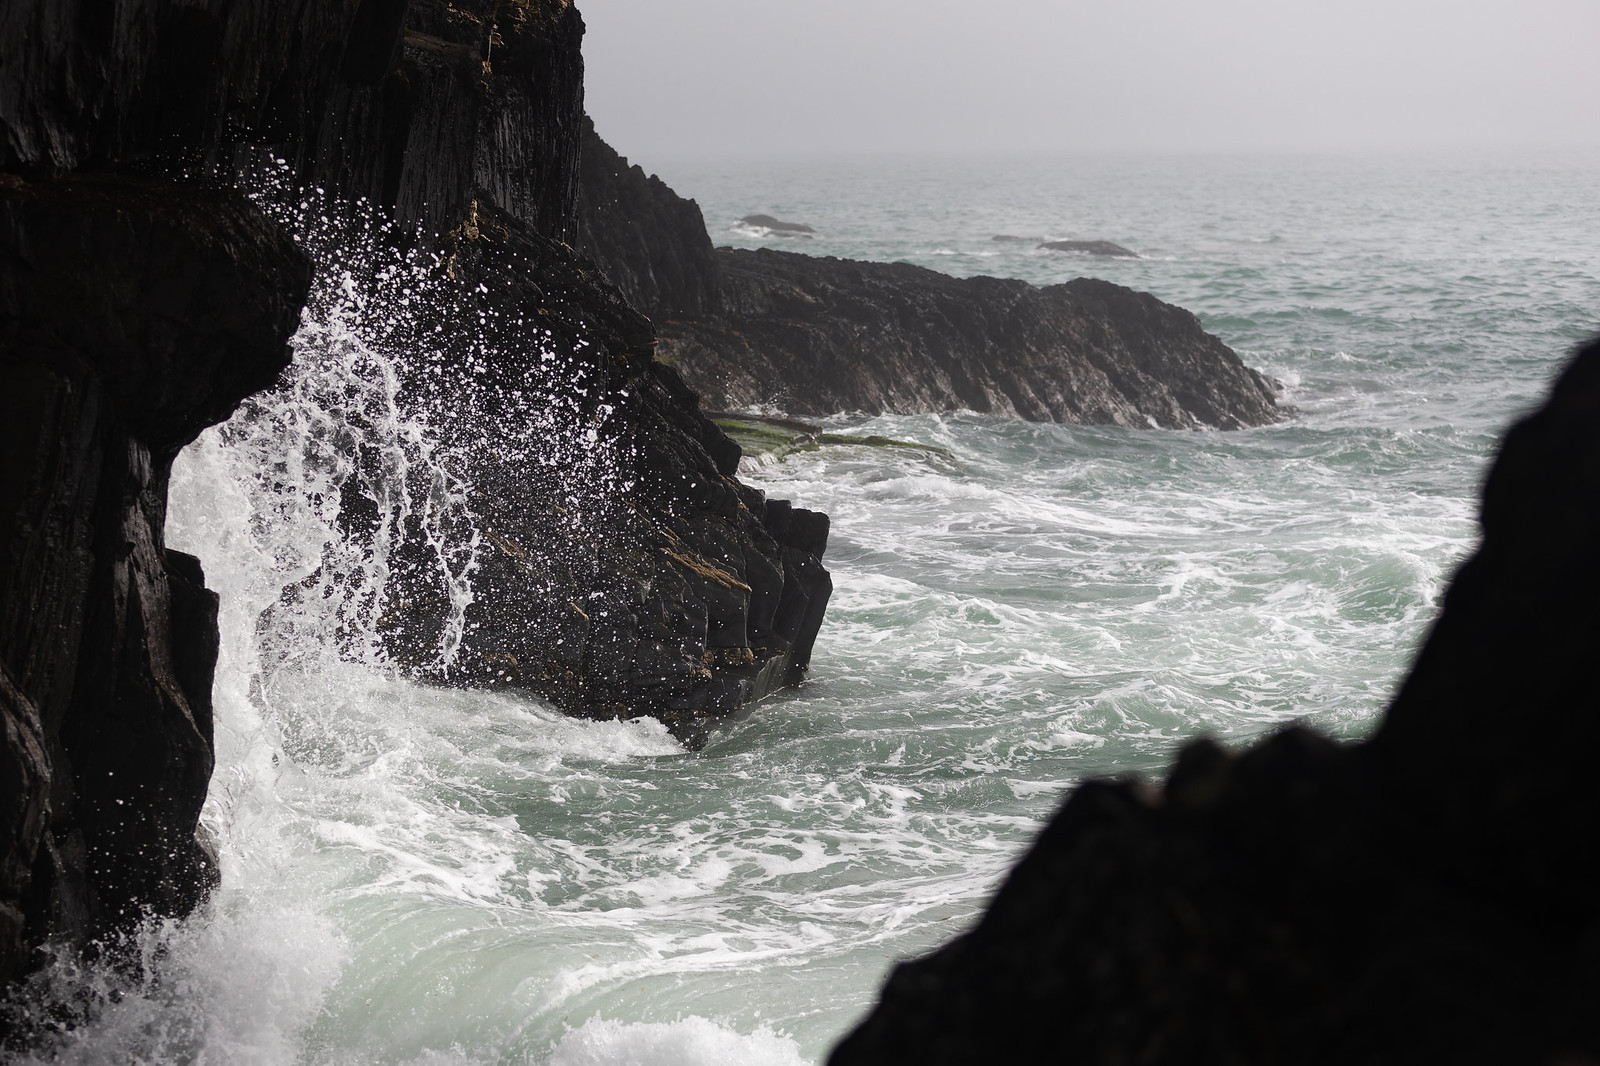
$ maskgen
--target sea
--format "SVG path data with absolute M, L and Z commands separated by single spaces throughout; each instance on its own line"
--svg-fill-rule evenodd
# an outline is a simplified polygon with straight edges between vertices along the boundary
M 343 536 L 331 510 L 350 434 L 367 434 L 416 469 L 447 465 L 394 387 L 409 353 L 379 344 L 377 320 L 409 299 L 406 269 L 363 269 L 364 244 L 312 223 L 321 271 L 285 383 L 185 450 L 173 475 L 169 544 L 199 555 L 222 600 L 223 647 L 216 688 L 218 762 L 202 823 L 219 850 L 223 886 L 194 918 L 147 924 L 131 965 L 113 969 L 59 957 L 7 1008 L 38 1033 L 26 1063 L 479 1066 L 793 1066 L 819 1062 L 870 1007 L 890 967 L 965 930 L 1071 787 L 1091 777 L 1160 777 L 1186 739 L 1208 735 L 1236 748 L 1297 721 L 1354 742 L 1371 731 L 1437 612 L 1446 582 L 1475 542 L 1475 497 L 1503 429 L 1538 400 L 1576 343 L 1600 329 L 1600 152 L 1477 154 L 671 160 L 662 176 L 700 204 L 714 242 L 1056 283 L 1092 275 L 1187 307 L 1249 363 L 1282 382 L 1283 421 L 1243 432 L 1190 432 L 1035 424 L 958 411 L 877 418 L 841 411 L 828 426 L 938 446 L 941 451 L 841 446 L 745 464 L 746 481 L 833 518 L 827 559 L 836 588 L 807 680 L 688 753 L 658 723 L 573 721 L 528 697 L 421 686 L 311 619 L 264 647 L 262 615 Z M 1139 254 L 1122 260 L 1040 249 L 1047 239 L 1111 240 Z M 790 237 L 739 220 L 760 213 L 813 228 Z M 600 461 L 571 436 L 550 446 L 575 463 Z M 471 561 L 452 572 L 469 603 Z M 381 598 L 383 566 L 362 578 Z M 443 470 L 435 489 L 464 492 Z

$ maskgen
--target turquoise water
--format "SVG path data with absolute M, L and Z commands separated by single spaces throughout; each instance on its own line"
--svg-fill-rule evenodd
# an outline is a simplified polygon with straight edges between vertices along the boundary
M 806 686 L 768 703 L 697 756 L 683 753 L 656 723 L 577 723 L 511 697 L 419 688 L 307 642 L 298 669 L 260 685 L 254 619 L 330 534 L 328 518 L 262 494 L 251 429 L 211 432 L 181 458 L 173 489 L 173 545 L 200 554 L 225 603 L 218 770 L 205 820 L 221 844 L 226 887 L 200 918 L 148 931 L 149 975 L 136 980 L 58 968 L 41 994 L 99 991 L 96 1021 L 40 1055 L 40 1062 L 790 1064 L 816 1062 L 867 1007 L 891 960 L 928 949 L 965 926 L 1068 786 L 1093 774 L 1159 773 L 1183 739 L 1204 732 L 1238 743 L 1295 719 L 1348 738 L 1369 730 L 1434 613 L 1444 581 L 1473 541 L 1473 496 L 1499 429 L 1537 397 L 1569 346 L 1600 324 L 1600 159 L 1125 159 L 678 164 L 663 175 L 702 204 L 714 239 L 1056 282 L 1085 273 L 1150 291 L 1189 308 L 1252 364 L 1283 380 L 1294 419 L 1232 435 L 1044 426 L 960 414 L 836 420 L 837 424 L 941 446 L 951 454 L 835 448 L 749 468 L 751 482 L 834 517 L 828 558 L 837 589 Z M 296 380 L 316 383 L 359 371 L 362 319 L 333 315 L 301 333 Z M 1116 240 L 1145 257 L 1124 262 L 1048 253 L 992 235 Z M 735 222 L 758 211 L 816 226 L 812 240 L 761 238 Z M 322 388 L 265 401 L 284 427 L 311 424 Z M 425 430 L 392 411 L 373 421 L 423 463 Z

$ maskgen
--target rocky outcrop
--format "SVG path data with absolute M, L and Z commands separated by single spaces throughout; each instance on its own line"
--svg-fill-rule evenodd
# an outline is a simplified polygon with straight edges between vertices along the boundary
M 1109 282 L 1085 279 L 1040 289 L 1025 282 L 982 277 L 959 279 L 907 264 L 867 263 L 773 251 L 720 249 L 721 309 L 716 315 L 660 322 L 661 352 L 708 404 L 726 410 L 767 403 L 794 415 L 821 416 L 836 412 L 907 413 L 964 409 L 1036 420 L 1140 427 L 1232 429 L 1268 423 L 1280 418 L 1273 381 L 1249 368 L 1189 312 Z
M 869 263 L 777 252 L 712 248 L 698 206 L 619 158 L 590 128 L 584 140 L 581 247 L 636 308 L 656 320 L 660 353 L 712 409 L 774 406 L 791 415 L 817 417 L 850 410 L 869 414 L 967 410 L 1045 421 L 1150 427 L 1231 429 L 1272 423 L 1286 413 L 1276 405 L 1277 384 L 1246 365 L 1189 312 L 1120 286 L 1087 278 L 1041 289 L 1020 281 L 979 277 L 962 280 L 906 264 Z M 1132 254 L 1106 242 L 1065 242 L 1095 254 Z
M 1600 795 L 1587 762 L 1600 744 L 1600 715 L 1586 658 L 1600 631 L 1600 344 L 1590 344 L 1561 376 L 1543 408 L 1508 433 L 1483 494 L 1481 546 L 1453 580 L 1444 607 L 1408 678 L 1371 741 L 1342 746 L 1295 728 L 1235 757 L 1204 740 L 1185 749 L 1160 792 L 1133 782 L 1095 782 L 1074 791 L 970 932 L 892 974 L 872 1015 L 833 1052 L 833 1065 L 1014 1061 L 1100 1063 L 1582 1063 L 1600 1060 L 1600 906 L 1591 887 L 1600 862 Z
M 436 364 L 415 366 L 409 402 L 450 412 L 443 431 L 474 487 L 473 518 L 490 545 L 479 561 L 460 650 L 446 665 L 430 666 L 449 614 L 449 590 L 426 557 L 426 538 L 416 535 L 400 598 L 407 607 L 390 621 L 389 645 L 397 658 L 438 681 L 537 691 L 571 713 L 602 718 L 654 716 L 690 747 L 701 747 L 713 729 L 776 688 L 801 680 L 832 588 L 821 560 L 828 537 L 828 517 L 773 500 L 736 480 L 741 448 L 699 411 L 699 401 L 672 369 L 653 359 L 653 329 L 566 246 L 527 232 L 496 208 L 479 208 L 471 224 L 444 241 L 453 281 L 447 299 L 452 314 L 484 325 L 435 351 Z M 585 449 L 563 454 L 548 424 L 534 424 L 538 413 L 564 407 L 563 425 L 580 435 L 587 426 L 612 456 L 594 469 L 579 468 Z M 539 396 L 539 382 L 561 382 L 561 395 Z M 479 344 L 495 353 L 488 362 L 471 358 Z
M 535 690 L 574 714 L 609 717 L 658 716 L 691 747 L 704 743 L 711 727 L 781 685 L 800 680 L 832 586 L 819 560 L 826 546 L 827 517 L 765 499 L 733 478 L 740 451 L 709 418 L 675 371 L 653 360 L 654 330 L 571 246 L 606 259 L 610 277 L 628 300 L 694 313 L 713 307 L 717 286 L 699 210 L 598 143 L 582 110 L 581 21 L 570 4 L 412 0 L 394 69 L 367 85 L 332 94 L 305 180 L 348 197 L 365 196 L 402 224 L 418 224 L 444 263 L 430 345 L 443 355 L 408 381 L 405 402 L 430 408 L 474 487 L 473 509 L 492 546 L 480 562 L 458 654 L 434 666 L 451 592 L 419 556 L 401 577 L 405 607 L 385 621 L 394 657 L 437 680 Z M 537 461 L 545 413 L 530 406 L 539 381 L 553 379 L 563 388 L 537 402 L 606 431 L 620 466 L 604 483 L 574 484 L 570 469 Z M 652 239 L 663 228 L 675 234 L 663 252 Z
M 576 232 L 579 158 L 582 134 L 582 18 L 568 0 L 363 0 L 371 22 L 357 25 L 345 49 L 346 65 L 307 139 L 281 147 L 298 163 L 302 181 L 349 201 L 365 199 L 402 224 L 418 226 L 425 240 L 448 231 L 463 221 L 473 200 L 498 206 L 531 232 L 569 242 Z
M 211 677 L 217 655 L 217 604 L 195 559 L 164 549 L 167 476 L 177 451 L 203 428 L 227 417 L 245 395 L 271 384 L 288 359 L 286 343 L 309 285 L 309 265 L 293 244 L 239 196 L 121 178 L 83 177 L 36 181 L 7 176 L 0 179 L 0 594 L 0 847 L 0 981 L 25 967 L 31 945 L 50 933 L 81 942 L 113 934 L 144 912 L 181 915 L 202 898 L 215 868 L 195 832 L 212 765 Z

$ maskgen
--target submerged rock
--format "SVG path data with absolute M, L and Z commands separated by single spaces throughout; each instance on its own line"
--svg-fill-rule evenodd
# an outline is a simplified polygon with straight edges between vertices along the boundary
M 1203 740 L 1185 748 L 1160 792 L 1134 782 L 1091 782 L 1074 791 L 1003 885 L 977 927 L 926 957 L 895 968 L 873 1013 L 834 1050 L 832 1065 L 989 1062 L 1576 1063 L 1600 1060 L 1600 906 L 1592 887 L 1600 861 L 1600 797 L 1589 762 L 1600 745 L 1600 712 L 1588 660 L 1600 631 L 1600 348 L 1586 348 L 1560 377 L 1543 408 L 1508 432 L 1484 490 L 1481 546 L 1457 574 L 1423 650 L 1372 740 L 1343 746 L 1294 727 L 1237 756 Z
M 1139 258 L 1138 254 L 1112 242 L 1101 240 L 1060 240 L 1041 243 L 1038 247 L 1042 250 L 1085 254 L 1097 256 L 1124 258 Z
M 815 229 L 808 225 L 783 221 L 766 214 L 756 214 L 743 217 L 740 221 L 743 225 L 767 230 L 776 236 L 806 236 L 815 234 Z

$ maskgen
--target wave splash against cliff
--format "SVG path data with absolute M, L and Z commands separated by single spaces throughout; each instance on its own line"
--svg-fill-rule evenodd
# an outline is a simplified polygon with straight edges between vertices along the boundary
M 397 659 L 446 677 L 462 640 L 479 557 L 490 545 L 473 512 L 472 456 L 487 449 L 506 463 L 533 470 L 557 517 L 546 563 L 570 580 L 626 480 L 601 404 L 598 414 L 578 409 L 583 370 L 544 352 L 534 374 L 510 391 L 463 389 L 450 361 L 492 358 L 493 324 L 452 308 L 439 257 L 430 251 L 395 252 L 396 236 L 375 219 L 291 196 L 271 182 L 261 199 L 315 257 L 318 278 L 293 343 L 294 361 L 276 389 L 256 396 L 184 452 L 173 472 L 169 542 L 202 558 L 222 602 L 222 647 L 217 679 L 217 766 L 202 824 L 218 846 L 224 886 L 189 920 L 148 921 L 133 934 L 124 965 L 91 964 L 64 950 L 3 1008 L 7 1027 L 31 1034 L 29 1063 L 348 1062 L 352 1041 L 325 1031 L 372 978 L 352 978 L 363 921 L 329 914 L 331 899 L 361 911 L 388 887 L 414 890 L 411 905 L 477 915 L 508 906 L 538 912 L 534 874 L 509 898 L 505 882 L 526 842 L 507 815 L 464 809 L 458 757 L 490 737 L 507 746 L 505 770 L 682 755 L 682 749 L 657 722 L 584 722 L 515 697 L 421 687 L 403 679 Z M 762 1029 L 748 1037 L 697 1017 L 666 1025 L 591 1019 L 574 1027 L 553 1010 L 586 983 L 541 982 L 546 1018 L 513 1024 L 494 1050 L 442 1052 L 420 1031 L 381 1041 L 389 1054 L 409 1046 L 413 1063 L 490 1062 L 513 1044 L 565 1066 L 646 1053 L 654 1061 L 798 1062 L 792 1042 Z M 460 922 L 422 932 L 380 905 L 368 934 L 396 922 L 391 948 L 452 956 Z M 397 623 L 419 590 L 438 597 L 439 625 L 397 636 Z M 379 968 L 378 982 L 404 985 L 407 974 Z M 407 1000 L 436 991 L 387 988 Z

